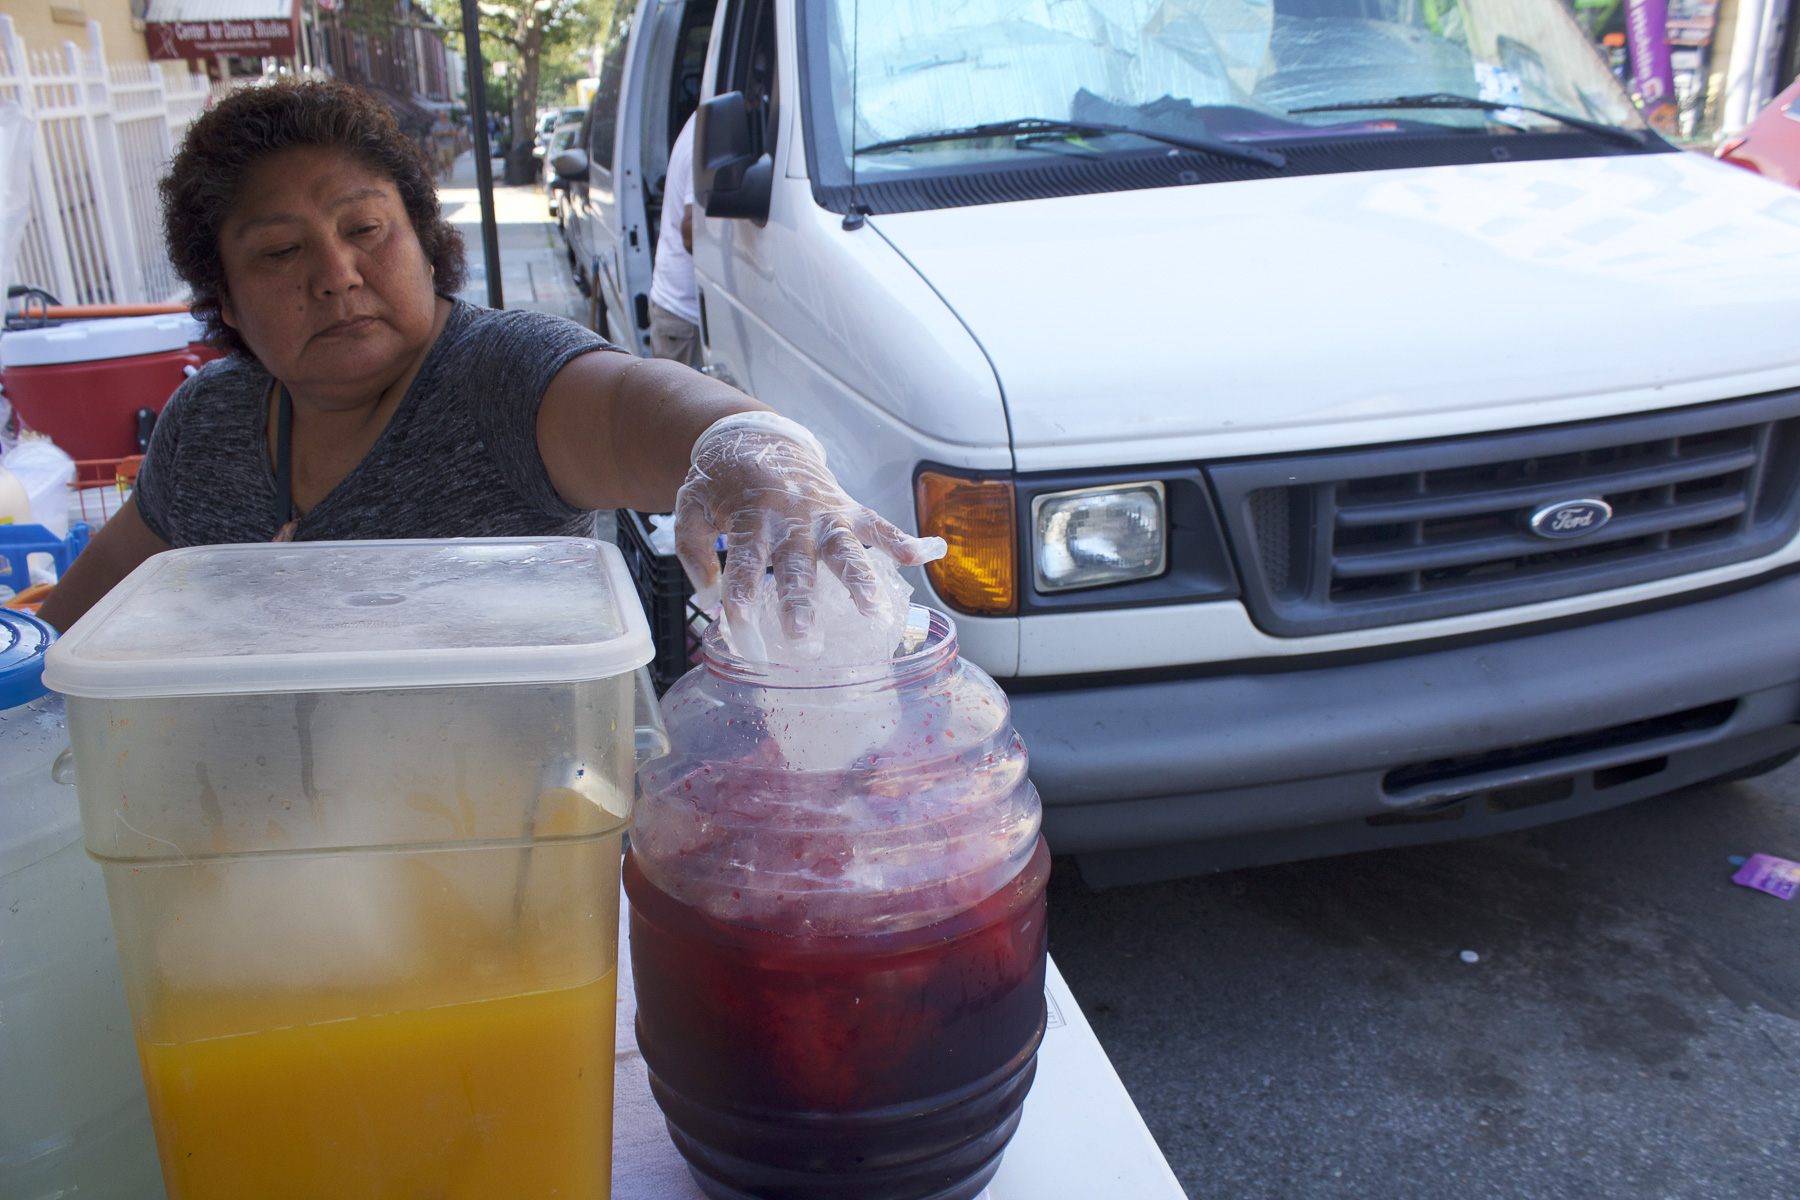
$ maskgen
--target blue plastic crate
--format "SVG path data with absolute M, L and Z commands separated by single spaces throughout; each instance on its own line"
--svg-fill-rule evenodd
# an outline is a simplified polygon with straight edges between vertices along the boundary
M 30 585 L 28 554 L 39 552 L 51 554 L 60 577 L 90 541 L 89 527 L 84 522 L 73 522 L 67 537 L 59 539 L 42 525 L 0 524 L 0 586 L 10 587 L 15 592 L 22 591 Z

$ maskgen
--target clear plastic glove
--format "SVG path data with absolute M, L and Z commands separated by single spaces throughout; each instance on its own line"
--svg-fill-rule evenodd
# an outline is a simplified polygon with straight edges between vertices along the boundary
M 820 562 L 842 582 L 862 614 L 873 617 L 882 606 L 882 585 L 869 559 L 871 548 L 900 564 L 918 566 L 943 556 L 947 548 L 942 538 L 914 538 L 849 497 L 826 466 L 824 450 L 807 429 L 775 413 L 737 413 L 711 425 L 694 444 L 690 474 L 678 493 L 675 515 L 677 553 L 705 608 L 722 580 L 714 546 L 723 534 L 727 552 L 721 597 L 727 629 L 752 627 L 749 611 L 763 586 L 766 568 L 772 566 L 782 629 L 789 639 L 800 642 L 812 632 L 815 616 L 814 594 Z

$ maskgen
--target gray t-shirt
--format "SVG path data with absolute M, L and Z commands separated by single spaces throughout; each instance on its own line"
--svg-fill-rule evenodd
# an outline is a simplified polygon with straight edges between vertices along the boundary
M 569 361 L 587 352 L 617 348 L 575 323 L 543 313 L 487 310 L 456 300 L 448 321 L 389 423 L 363 460 L 298 522 L 295 540 L 342 540 L 484 536 L 588 535 L 592 519 L 556 494 L 536 445 L 536 416 L 547 386 Z M 208 364 L 175 392 L 158 420 L 136 483 L 137 510 L 149 529 L 173 547 L 267 541 L 276 536 L 275 479 L 267 449 L 271 374 L 255 359 L 235 356 Z

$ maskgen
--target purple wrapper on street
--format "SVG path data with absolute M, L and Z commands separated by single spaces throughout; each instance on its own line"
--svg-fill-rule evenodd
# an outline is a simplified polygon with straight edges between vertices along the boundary
M 1751 855 L 1731 880 L 1740 885 L 1761 890 L 1784 900 L 1792 900 L 1800 889 L 1800 864 L 1774 856 L 1759 853 Z

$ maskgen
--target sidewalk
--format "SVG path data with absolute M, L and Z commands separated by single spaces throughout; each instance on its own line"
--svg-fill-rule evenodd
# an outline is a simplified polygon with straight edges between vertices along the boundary
M 560 232 L 549 214 L 542 186 L 494 187 L 504 306 L 508 309 L 526 309 L 548 312 L 587 324 L 588 303 L 575 286 Z M 463 233 L 470 279 L 458 296 L 483 307 L 488 302 L 474 157 L 467 152 L 457 159 L 451 179 L 440 187 L 439 196 L 446 218 Z M 502 162 L 496 158 L 493 176 L 502 177 Z
M 504 306 L 507 310 L 526 309 L 556 314 L 587 326 L 588 302 L 575 286 L 560 230 L 549 216 L 542 186 L 494 187 Z M 451 178 L 438 189 L 444 215 L 464 235 L 469 279 L 459 298 L 484 307 L 488 304 L 479 201 L 473 154 L 465 153 L 457 159 Z M 595 513 L 595 537 L 609 541 L 614 539 L 612 511 Z M 494 178 L 502 177 L 502 160 L 494 159 Z

